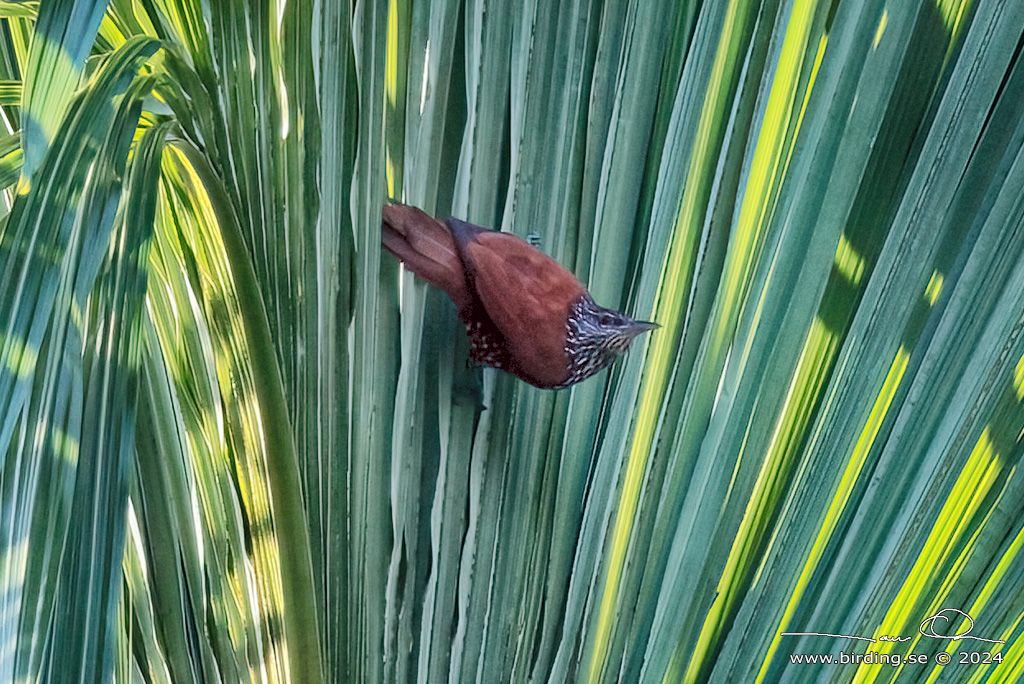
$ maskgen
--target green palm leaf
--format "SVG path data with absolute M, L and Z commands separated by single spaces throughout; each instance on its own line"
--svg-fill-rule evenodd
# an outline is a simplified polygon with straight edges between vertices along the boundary
M 0 317 L 4 322 L 0 400 L 4 417 L 0 438 L 4 453 L 4 583 L 7 606 L 25 606 L 5 619 L 3 642 L 13 645 L 3 665 L 5 679 L 91 680 L 114 672 L 120 560 L 122 556 L 128 467 L 134 450 L 134 400 L 138 360 L 140 315 L 146 279 L 139 265 L 152 214 L 151 204 L 141 203 L 116 214 L 129 147 L 139 118 L 140 100 L 152 83 L 135 77 L 140 63 L 156 50 L 151 40 L 136 38 L 108 58 L 82 95 L 70 102 L 65 123 L 52 142 L 63 154 L 47 154 L 35 172 L 25 178 L 4 225 L 0 270 L 5 294 Z M 160 141 L 150 134 L 128 173 L 127 186 L 144 195 L 150 183 L 153 149 Z M 54 669 L 45 652 L 58 652 L 72 667 Z M 74 624 L 76 629 L 54 630 L 55 624 Z
M 6 214 L 0 229 L 0 681 L 64 681 L 1013 682 L 1021 676 L 1023 488 L 1017 466 L 1024 420 L 1024 203 L 1024 77 L 1020 57 L 1024 9 L 1006 0 L 883 2 L 879 0 L 752 0 L 569 2 L 220 3 L 191 0 L 47 1 L 0 5 L 0 182 Z M 390 198 L 520 234 L 539 233 L 542 248 L 575 272 L 599 301 L 662 324 L 607 372 L 565 391 L 541 391 L 466 362 L 468 345 L 450 301 L 400 269 L 380 248 L 380 206 Z

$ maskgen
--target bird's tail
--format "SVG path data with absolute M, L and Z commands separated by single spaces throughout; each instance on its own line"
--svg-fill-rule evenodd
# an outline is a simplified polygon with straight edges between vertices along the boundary
M 463 267 L 452 235 L 445 224 L 431 217 L 416 207 L 396 203 L 384 206 L 382 212 L 382 243 L 385 248 L 403 262 L 406 268 L 427 282 L 445 291 L 460 310 L 470 302 Z

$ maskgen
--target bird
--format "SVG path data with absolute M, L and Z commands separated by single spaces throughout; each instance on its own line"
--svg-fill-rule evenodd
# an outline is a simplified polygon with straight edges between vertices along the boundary
M 573 274 L 529 242 L 509 233 L 494 231 L 452 217 L 439 221 L 415 206 L 393 203 L 382 206 L 382 245 L 416 276 L 445 292 L 454 304 L 470 338 L 470 358 L 477 363 L 503 370 L 540 389 L 562 389 L 595 375 L 628 349 L 636 336 L 659 326 L 598 305 Z

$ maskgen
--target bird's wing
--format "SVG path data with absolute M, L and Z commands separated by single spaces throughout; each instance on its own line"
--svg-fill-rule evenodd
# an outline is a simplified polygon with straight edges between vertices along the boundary
M 463 242 L 459 231 L 452 229 L 461 250 L 469 281 L 492 320 L 503 335 L 516 363 L 539 385 L 553 386 L 562 383 L 567 372 L 566 341 L 566 325 L 570 307 L 585 292 L 579 282 L 557 262 L 519 238 L 507 233 L 479 231 Z

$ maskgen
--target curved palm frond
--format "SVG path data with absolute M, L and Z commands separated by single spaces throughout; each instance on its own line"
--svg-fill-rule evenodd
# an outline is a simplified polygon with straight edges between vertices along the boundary
M 0 184 L 8 212 L 0 229 L 0 680 L 729 682 L 734 681 L 1017 681 L 1022 630 L 1020 446 L 1023 427 L 1024 79 L 1020 56 L 1024 8 L 1004 0 L 885 2 L 878 0 L 750 0 L 571 2 L 212 3 L 195 0 L 50 2 L 0 6 Z M 379 248 L 380 206 L 388 197 L 520 234 L 540 233 L 542 248 L 577 273 L 597 299 L 663 326 L 605 374 L 565 391 L 545 392 L 465 363 L 467 345 L 450 302 L 400 270 Z

